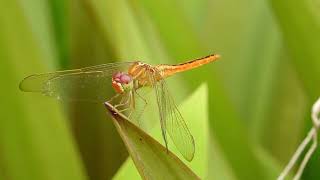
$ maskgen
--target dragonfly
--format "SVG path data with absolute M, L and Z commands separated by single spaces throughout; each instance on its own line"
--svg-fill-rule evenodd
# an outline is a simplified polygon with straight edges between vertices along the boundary
M 177 73 L 193 69 L 217 60 L 220 56 L 216 53 L 208 56 L 173 65 L 164 64 L 152 65 L 139 61 L 110 63 L 70 70 L 65 70 L 47 73 L 30 75 L 22 80 L 19 87 L 23 92 L 36 92 L 63 100 L 74 100 L 94 102 L 113 102 L 116 98 L 121 98 L 113 105 L 119 112 L 129 110 L 134 112 L 136 99 L 141 98 L 145 104 L 149 103 L 144 99 L 144 94 L 139 93 L 139 89 L 150 87 L 155 93 L 158 110 L 162 135 L 166 148 L 168 149 L 168 133 L 174 145 L 186 160 L 192 161 L 195 151 L 195 144 L 193 136 L 191 134 L 168 89 L 165 79 Z M 114 89 L 115 95 L 108 99 L 109 92 L 110 88 Z

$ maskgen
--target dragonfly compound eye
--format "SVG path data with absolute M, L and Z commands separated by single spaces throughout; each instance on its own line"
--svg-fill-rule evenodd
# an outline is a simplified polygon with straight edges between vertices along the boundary
M 123 84 L 127 84 L 131 82 L 132 80 L 131 76 L 128 74 L 122 72 L 119 72 L 115 73 L 112 77 L 112 78 L 115 82 Z
M 122 74 L 120 78 L 120 82 L 126 84 L 130 83 L 132 80 L 131 76 L 127 74 Z
M 119 72 L 115 72 L 117 73 L 114 73 L 112 77 L 113 77 L 114 80 L 119 81 L 121 76 L 123 73 Z

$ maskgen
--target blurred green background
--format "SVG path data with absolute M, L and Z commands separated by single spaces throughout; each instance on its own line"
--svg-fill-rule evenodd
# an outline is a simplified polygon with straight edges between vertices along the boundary
M 32 0 L 26 1 L 12 0 L 8 1 L 0 0 L 0 95 L 0 179 L 9 180 L 22 180 L 90 179 L 94 180 L 109 179 L 117 175 L 118 179 L 127 179 L 132 177 L 121 168 L 128 157 L 126 150 L 103 106 L 89 103 L 64 103 L 36 94 L 21 92 L 18 87 L 20 80 L 30 74 L 65 69 L 69 69 L 123 60 L 141 60 L 152 64 L 165 63 L 176 63 L 214 53 L 222 55 L 221 60 L 201 68 L 172 77 L 168 82 L 170 90 L 178 105 L 188 100 L 189 96 L 204 82 L 208 89 L 199 91 L 206 100 L 201 106 L 193 107 L 197 100 L 193 99 L 183 107 L 190 110 L 190 114 L 207 113 L 200 116 L 188 116 L 186 111 L 184 116 L 192 132 L 201 135 L 195 136 L 196 142 L 204 142 L 205 151 L 196 151 L 196 156 L 205 157 L 200 164 L 205 164 L 206 171 L 199 174 L 196 165 L 190 167 L 203 179 L 275 179 L 289 159 L 311 126 L 310 107 L 320 94 L 320 2 L 315 0 L 183 0 L 164 0 L 160 1 L 138 0 L 58 0 L 52 1 Z M 316 150 L 301 179 L 320 179 L 320 151 Z M 193 128 L 206 117 L 207 136 L 201 136 L 202 129 Z

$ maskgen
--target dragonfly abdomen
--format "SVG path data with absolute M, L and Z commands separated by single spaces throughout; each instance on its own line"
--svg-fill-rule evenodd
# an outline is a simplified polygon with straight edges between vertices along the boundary
M 196 68 L 203 65 L 207 64 L 216 60 L 220 57 L 220 55 L 214 54 L 201 58 L 197 59 L 183 63 L 175 65 L 167 65 L 161 64 L 163 65 L 157 65 L 156 67 L 161 73 L 163 78 L 170 76 L 176 73 L 185 71 Z

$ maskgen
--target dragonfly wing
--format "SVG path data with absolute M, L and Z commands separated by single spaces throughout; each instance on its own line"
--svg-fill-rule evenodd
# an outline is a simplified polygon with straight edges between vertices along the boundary
M 156 73 L 155 75 L 151 75 L 149 76 L 150 80 L 152 83 L 153 88 L 155 91 L 156 98 L 159 112 L 161 129 L 163 138 L 165 143 L 166 148 L 168 148 L 167 134 L 166 121 L 168 113 L 168 109 L 166 107 L 166 100 L 165 95 L 163 92 L 163 83 L 161 83 L 158 81 L 157 74 L 161 74 L 156 72 L 155 72 Z
M 31 92 L 39 92 L 47 96 L 51 96 L 55 97 L 59 99 L 68 100 L 78 100 L 82 101 L 103 102 L 107 100 L 110 91 L 111 85 L 111 78 L 114 73 L 119 71 L 126 72 L 131 63 L 129 62 L 122 62 L 118 63 L 112 63 L 88 67 L 79 69 L 71 70 L 59 71 L 51 73 L 39 74 L 32 75 L 24 79 L 20 84 L 20 89 L 24 91 Z
M 186 124 L 173 99 L 168 90 L 166 83 L 164 79 L 154 80 L 154 88 L 156 92 L 158 106 L 159 108 L 160 118 L 163 136 L 165 140 L 167 146 L 167 142 L 166 133 L 168 133 L 171 139 L 177 148 L 186 160 L 190 161 L 193 159 L 195 150 L 195 145 L 193 137 L 190 132 Z M 157 76 L 159 77 L 160 72 Z

